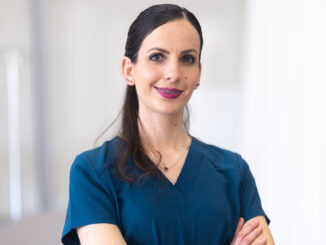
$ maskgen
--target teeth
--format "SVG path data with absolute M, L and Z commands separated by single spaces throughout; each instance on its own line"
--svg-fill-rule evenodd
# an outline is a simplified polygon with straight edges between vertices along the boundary
M 179 93 L 181 92 L 173 91 L 168 91 L 163 89 L 157 88 L 160 90 L 166 93 L 173 94 Z

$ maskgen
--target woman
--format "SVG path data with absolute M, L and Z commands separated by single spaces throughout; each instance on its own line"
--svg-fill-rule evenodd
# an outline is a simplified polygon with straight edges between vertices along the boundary
M 99 147 L 79 154 L 72 165 L 70 175 L 70 192 L 68 210 L 62 238 L 64 244 L 101 245 L 118 244 L 139 245 L 208 244 L 273 244 L 273 239 L 268 228 L 269 220 L 262 208 L 254 179 L 246 162 L 238 154 L 212 145 L 208 145 L 189 135 L 187 125 L 183 126 L 184 110 L 194 90 L 198 89 L 201 72 L 200 60 L 203 41 L 201 28 L 195 16 L 184 8 L 169 4 L 153 6 L 141 12 L 129 29 L 125 53 L 122 63 L 122 73 L 128 84 L 124 103 L 121 130 L 119 134 Z

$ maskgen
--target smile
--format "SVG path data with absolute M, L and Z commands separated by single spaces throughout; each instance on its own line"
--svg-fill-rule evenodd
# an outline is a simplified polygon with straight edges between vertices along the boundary
M 176 89 L 162 88 L 155 87 L 159 94 L 165 98 L 172 99 L 177 97 L 184 91 Z

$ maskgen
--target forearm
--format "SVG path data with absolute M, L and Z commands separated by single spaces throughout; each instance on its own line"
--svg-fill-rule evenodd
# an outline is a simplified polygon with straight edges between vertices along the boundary
M 264 216 L 258 216 L 252 219 L 257 219 L 259 221 L 259 225 L 261 226 L 263 230 L 261 234 L 256 238 L 252 244 L 252 245 L 256 245 L 262 238 L 265 238 L 266 240 L 266 245 L 275 245 L 275 243 L 272 235 L 268 225 Z

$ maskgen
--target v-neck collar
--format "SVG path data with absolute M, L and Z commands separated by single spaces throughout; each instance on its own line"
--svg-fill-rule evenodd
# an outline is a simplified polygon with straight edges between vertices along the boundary
M 191 141 L 184 164 L 178 177 L 174 185 L 161 171 L 153 162 L 153 164 L 158 170 L 159 173 L 162 177 L 165 182 L 167 182 L 168 187 L 172 190 L 178 190 L 185 194 L 187 193 L 187 190 L 191 190 L 194 183 L 198 176 L 200 168 L 203 155 L 199 150 L 198 152 L 198 147 L 195 145 L 199 143 L 197 142 L 196 138 L 195 138 L 191 136 Z M 145 155 L 146 158 L 151 161 L 152 160 Z M 120 140 L 121 138 L 117 136 Z
M 197 152 L 196 149 L 195 143 L 196 145 L 196 143 L 194 138 L 190 136 L 191 138 L 191 143 L 184 163 L 180 173 L 174 185 L 159 169 L 159 172 L 165 181 L 167 182 L 170 189 L 176 189 L 182 192 L 186 193 L 186 190 L 192 189 L 191 188 L 194 183 L 197 177 L 199 169 L 201 165 L 200 164 L 202 155 Z
M 193 141 L 193 139 L 190 135 L 191 139 L 191 140 L 189 148 L 187 152 L 187 154 L 184 163 L 177 179 L 174 185 L 164 174 L 160 169 L 158 169 L 160 173 L 167 182 L 168 182 L 169 186 L 176 187 L 182 179 L 182 176 L 184 172 L 185 172 L 188 167 L 189 163 L 189 157 L 192 151 Z

